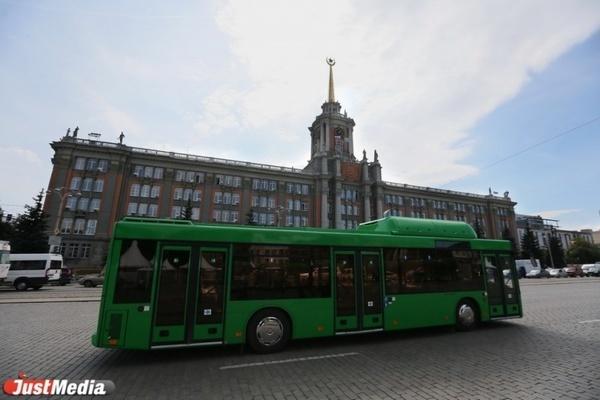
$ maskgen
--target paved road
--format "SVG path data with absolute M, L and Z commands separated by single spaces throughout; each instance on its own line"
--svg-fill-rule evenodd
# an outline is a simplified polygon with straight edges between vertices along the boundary
M 473 332 L 456 333 L 447 328 L 421 330 L 399 333 L 300 341 L 293 343 L 286 352 L 263 356 L 240 352 L 240 347 L 168 350 L 145 352 L 95 349 L 89 343 L 90 333 L 94 330 L 99 302 L 0 304 L 0 380 L 15 376 L 18 371 L 25 371 L 31 376 L 79 379 L 112 379 L 116 385 L 115 398 L 119 398 L 274 399 L 314 398 L 319 399 L 452 399 L 456 398 L 499 399 L 600 399 L 600 279 L 561 279 L 523 282 L 522 289 L 526 315 L 523 319 L 492 323 Z

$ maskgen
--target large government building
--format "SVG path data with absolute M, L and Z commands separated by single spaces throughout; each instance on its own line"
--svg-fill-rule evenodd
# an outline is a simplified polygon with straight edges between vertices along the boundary
M 330 64 L 328 98 L 310 127 L 311 159 L 303 169 L 133 147 L 122 144 L 123 136 L 117 143 L 78 138 L 78 129 L 51 144 L 54 151 L 53 166 L 44 208 L 50 217 L 50 234 L 60 239 L 60 249 L 70 267 L 101 267 L 105 263 L 110 236 L 115 222 L 125 216 L 139 216 L 157 218 L 189 218 L 196 221 L 218 223 L 353 229 L 360 223 L 388 215 L 462 221 L 479 226 L 487 238 L 499 238 L 507 227 L 516 238 L 515 203 L 508 196 L 482 195 L 382 181 L 381 163 L 376 152 L 370 161 L 364 151 L 356 158 L 353 138 L 354 120 L 343 113 L 334 95 L 332 68 Z

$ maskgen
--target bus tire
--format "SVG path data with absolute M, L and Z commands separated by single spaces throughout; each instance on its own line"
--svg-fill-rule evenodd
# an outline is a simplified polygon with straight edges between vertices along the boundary
M 272 353 L 280 351 L 285 347 L 291 335 L 291 323 L 287 314 L 281 310 L 277 309 L 263 309 L 254 314 L 249 321 L 247 326 L 246 337 L 247 343 L 254 352 L 263 354 L 268 353 Z
M 27 280 L 28 279 L 19 279 L 14 282 L 14 286 L 17 291 L 25 291 L 29 288 L 29 284 Z
M 462 299 L 458 304 L 456 310 L 456 329 L 459 331 L 467 331 L 471 330 L 476 327 L 479 321 L 479 312 L 477 307 L 475 303 L 468 299 Z

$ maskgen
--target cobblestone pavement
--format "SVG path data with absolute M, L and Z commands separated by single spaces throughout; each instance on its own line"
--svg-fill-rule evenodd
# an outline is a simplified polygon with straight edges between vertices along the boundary
M 182 349 L 145 352 L 97 349 L 91 346 L 89 338 L 95 327 L 99 302 L 89 302 L 0 304 L 0 381 L 16 376 L 19 370 L 32 376 L 78 379 L 112 379 L 117 386 L 113 398 L 278 399 L 457 399 L 600 399 L 600 280 L 566 279 L 556 281 L 522 282 L 525 318 L 491 323 L 472 332 L 457 333 L 448 328 L 417 330 L 393 334 L 380 334 L 293 342 L 285 352 L 271 355 L 244 354 L 239 347 Z

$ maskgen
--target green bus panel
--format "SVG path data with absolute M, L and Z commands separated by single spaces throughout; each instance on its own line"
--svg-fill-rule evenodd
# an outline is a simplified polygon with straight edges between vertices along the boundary
M 154 344 L 167 343 L 172 343 L 183 342 L 185 335 L 185 325 L 174 325 L 172 326 L 153 326 L 153 336 L 152 341 Z
M 387 305 L 384 312 L 384 326 L 385 330 L 392 330 L 407 329 L 443 325 L 452 325 L 456 323 L 455 317 L 457 304 L 461 299 L 468 298 L 474 299 L 480 309 L 481 321 L 489 320 L 488 306 L 486 298 L 482 291 L 474 292 L 423 293 L 410 294 L 386 295 Z
M 224 341 L 228 344 L 242 343 L 246 342 L 246 326 L 249 320 L 256 311 L 265 308 L 279 308 L 288 313 L 292 321 L 292 339 L 328 336 L 332 336 L 334 332 L 334 307 L 333 298 L 315 298 L 313 299 L 287 299 L 231 301 L 227 304 Z
M 358 319 L 356 315 L 352 315 L 348 316 L 340 316 L 336 317 L 336 321 L 335 326 L 336 331 L 342 331 L 353 330 L 357 329 L 358 325 Z

